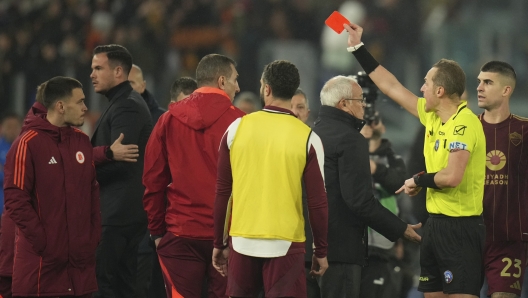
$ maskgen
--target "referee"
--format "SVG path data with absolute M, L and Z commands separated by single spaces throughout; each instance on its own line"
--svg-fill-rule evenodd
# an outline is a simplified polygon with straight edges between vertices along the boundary
M 411 196 L 415 195 L 423 188 L 427 188 L 426 206 L 430 216 L 425 227 L 420 254 L 421 272 L 419 290 L 425 293 L 425 298 L 440 297 L 478 297 L 483 281 L 483 270 L 482 261 L 485 233 L 485 229 L 481 215 L 483 211 L 483 192 L 486 156 L 486 143 L 482 125 L 479 120 L 460 98 L 465 89 L 465 74 L 459 65 L 454 61 L 443 59 L 436 63 L 428 72 L 421 90 L 424 98 L 418 98 L 402 85 L 388 70 L 381 66 L 369 53 L 361 41 L 362 28 L 354 24 L 344 25 L 349 33 L 348 42 L 348 51 L 352 52 L 363 68 L 380 90 L 418 118 L 426 128 L 424 146 L 424 151 L 427 172 L 421 172 L 406 180 L 397 193 L 404 191 Z

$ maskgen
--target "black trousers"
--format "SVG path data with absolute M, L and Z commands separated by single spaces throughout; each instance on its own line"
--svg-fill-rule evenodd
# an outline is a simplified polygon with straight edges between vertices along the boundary
M 321 298 L 360 298 L 361 274 L 362 268 L 360 265 L 345 263 L 333 262 L 329 262 L 329 267 L 323 276 L 317 278 L 320 290 Z
M 96 271 L 99 290 L 93 297 L 100 298 L 127 298 L 134 297 L 136 292 L 137 261 L 139 244 L 147 229 L 146 224 L 134 224 L 125 226 L 102 226 L 102 237 L 96 252 Z
M 369 259 L 369 265 L 362 268 L 362 279 L 360 297 L 365 298 L 387 298 L 400 297 L 402 277 L 403 276 L 401 272 L 395 270 L 395 265 L 387 259 L 371 256 Z

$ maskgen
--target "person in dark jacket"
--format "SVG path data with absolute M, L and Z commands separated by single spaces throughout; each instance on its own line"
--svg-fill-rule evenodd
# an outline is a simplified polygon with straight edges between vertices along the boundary
M 127 49 L 119 45 L 106 45 L 95 47 L 92 62 L 92 72 L 90 76 L 96 93 L 104 94 L 109 101 L 109 105 L 97 122 L 91 141 L 93 146 L 108 146 L 122 134 L 124 134 L 123 144 L 138 144 L 139 156 L 136 163 L 116 162 L 109 162 L 96 166 L 97 178 L 101 186 L 102 239 L 97 251 L 97 274 L 99 289 L 94 297 L 133 297 L 136 291 L 137 255 L 139 243 L 146 232 L 146 215 L 142 205 L 142 196 L 144 189 L 141 180 L 145 146 L 152 129 L 151 116 L 147 105 L 139 93 L 132 90 L 128 77 L 132 64 L 132 58 Z M 113 152 L 107 149 L 106 153 L 108 158 L 112 157 Z
M 92 159 L 93 150 L 87 135 L 72 126 L 83 125 L 86 109 L 81 83 L 74 79 L 63 77 L 56 77 L 43 84 L 44 104 L 49 113 L 29 119 L 26 131 L 17 138 L 8 154 L 4 187 L 6 212 L 18 228 L 18 237 L 15 248 L 12 285 L 13 296 L 20 297 L 36 296 L 53 297 L 61 296 L 90 297 L 97 289 L 95 269 L 95 251 L 101 235 L 101 223 L 99 201 L 99 188 Z
M 231 104 L 239 89 L 234 61 L 226 56 L 215 54 L 210 54 L 201 59 L 196 70 L 198 87 L 187 99 L 171 104 L 168 112 L 162 115 L 157 123 L 147 144 L 143 182 L 146 188 L 143 199 L 144 207 L 148 215 L 150 233 L 155 241 L 166 284 L 167 297 L 200 297 L 204 280 L 208 283 L 209 297 L 225 297 L 227 281 L 212 267 L 213 235 L 213 210 L 216 186 L 218 150 L 222 137 L 230 124 L 245 114 Z
M 373 191 L 375 198 L 379 200 L 381 204 L 395 214 L 399 216 L 399 211 L 397 197 L 395 193 L 405 181 L 406 173 L 405 163 L 402 158 L 393 151 L 391 143 L 388 139 L 382 137 L 385 132 L 385 126 L 379 115 L 376 115 L 376 120 L 362 127 L 361 134 L 369 141 L 370 165 L 370 170 L 373 180 Z M 400 296 L 400 286 L 402 279 L 402 272 L 394 270 L 397 259 L 397 249 L 402 248 L 402 242 L 396 244 L 370 228 L 368 230 L 369 260 L 368 265 L 362 269 L 362 279 L 360 296 L 363 298 L 391 298 Z
M 160 107 L 158 102 L 157 102 L 152 94 L 146 88 L 146 81 L 144 80 L 143 73 L 140 67 L 134 64 L 133 65 L 129 74 L 128 79 L 133 89 L 140 94 L 147 104 L 152 118 L 153 126 L 159 118 L 166 110 Z
M 380 204 L 373 196 L 369 160 L 368 141 L 359 133 L 365 123 L 363 119 L 365 102 L 361 87 L 353 78 L 338 76 L 327 81 L 321 92 L 321 107 L 313 131 L 319 135 L 325 149 L 325 180 L 329 209 L 328 254 L 329 268 L 324 276 L 318 279 L 322 297 L 359 297 L 361 278 L 361 267 L 367 263 L 366 227 L 369 226 L 393 242 L 402 236 L 412 241 L 419 242 L 421 237 L 414 231 L 422 225 L 408 225 Z
M 165 287 L 161 270 L 153 241 L 150 238 L 150 234 L 147 228 L 145 235 L 139 244 L 137 270 L 137 289 L 135 298 L 145 298 L 150 296 L 154 297 L 161 298 L 166 296 Z M 152 124 L 155 125 L 160 117 L 166 110 L 160 107 L 158 103 L 150 92 L 146 89 L 146 85 L 141 68 L 133 63 L 128 79 L 132 87 L 136 92 L 140 93 L 149 108 L 152 120 Z

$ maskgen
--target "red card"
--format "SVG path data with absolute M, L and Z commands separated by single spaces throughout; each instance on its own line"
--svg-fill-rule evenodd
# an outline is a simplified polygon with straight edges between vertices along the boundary
M 335 11 L 325 20 L 325 24 L 339 34 L 344 30 L 343 24 L 350 24 L 350 21 L 348 20 L 341 14 L 337 11 Z

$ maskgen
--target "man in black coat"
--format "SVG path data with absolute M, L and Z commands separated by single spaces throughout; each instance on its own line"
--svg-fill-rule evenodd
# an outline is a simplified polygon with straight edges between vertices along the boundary
M 162 298 L 166 297 L 166 293 L 165 286 L 161 269 L 156 251 L 156 247 L 150 237 L 150 232 L 147 230 L 139 245 L 137 269 L 137 275 L 136 294 L 133 298 L 142 298 L 151 297 Z M 141 68 L 133 63 L 128 79 L 133 89 L 140 94 L 145 101 L 149 109 L 151 116 L 153 126 L 155 126 L 159 118 L 166 110 L 160 107 L 152 94 L 147 89 L 145 80 Z
M 365 123 L 363 119 L 365 103 L 361 87 L 353 78 L 338 76 L 329 80 L 324 86 L 321 92 L 321 107 L 313 131 L 319 135 L 323 144 L 325 156 L 325 183 L 327 192 L 329 211 L 328 254 L 329 268 L 324 276 L 318 280 L 322 297 L 359 297 L 361 278 L 361 267 L 367 264 L 366 227 L 369 226 L 393 242 L 402 236 L 412 241 L 419 242 L 421 237 L 414 231 L 422 225 L 408 225 L 380 204 L 373 196 L 369 157 L 368 142 L 359 132 Z
M 142 182 L 143 163 L 145 147 L 152 129 L 151 116 L 147 105 L 138 92 L 134 92 L 128 80 L 128 75 L 132 66 L 132 58 L 127 49 L 119 45 L 107 45 L 95 47 L 92 62 L 92 72 L 90 76 L 96 92 L 104 95 L 109 101 L 109 106 L 102 114 L 96 125 L 91 141 L 93 146 L 108 146 L 123 133 L 124 137 L 123 144 L 138 144 L 139 156 L 136 163 L 112 162 L 97 166 L 97 179 L 100 185 L 101 199 L 102 237 L 97 252 L 97 266 L 96 271 L 99 290 L 94 297 L 133 297 L 135 292 L 138 244 L 146 232 L 147 217 L 142 204 L 144 189 Z M 106 152 L 108 158 L 112 158 L 112 152 L 109 148 Z

